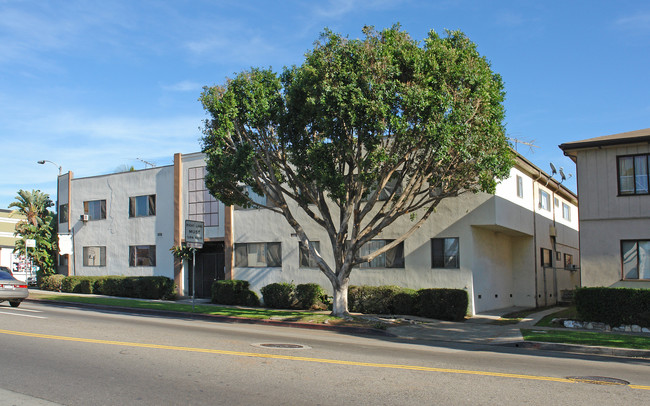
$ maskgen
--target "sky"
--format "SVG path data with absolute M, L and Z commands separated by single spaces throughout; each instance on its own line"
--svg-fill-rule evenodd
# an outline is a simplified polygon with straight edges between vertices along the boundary
M 650 1 L 463 0 L 323 0 L 319 1 L 213 0 L 158 1 L 140 0 L 0 0 L 0 208 L 7 208 L 20 190 L 40 189 L 56 201 L 56 180 L 59 165 L 64 173 L 72 171 L 75 178 L 112 173 L 132 166 L 136 169 L 173 164 L 173 154 L 201 151 L 201 128 L 207 116 L 198 101 L 203 87 L 223 84 L 227 78 L 252 67 L 269 67 L 278 72 L 285 66 L 299 65 L 325 28 L 352 38 L 362 38 L 362 26 L 369 25 L 381 30 L 397 23 L 416 40 L 423 40 L 431 29 L 443 34 L 445 29 L 464 31 L 505 82 L 506 135 L 534 146 L 516 142 L 517 152 L 550 174 L 550 162 L 570 176 L 563 184 L 575 192 L 575 166 L 557 146 L 562 143 L 650 127 Z M 52 161 L 39 166 L 38 160 Z

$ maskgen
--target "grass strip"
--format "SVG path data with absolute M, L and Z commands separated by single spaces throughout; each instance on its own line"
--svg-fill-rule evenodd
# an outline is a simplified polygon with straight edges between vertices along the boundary
M 522 337 L 527 341 L 533 341 L 559 343 L 622 348 L 650 350 L 650 337 L 627 334 L 604 333 L 584 331 L 560 330 L 549 330 L 521 329 Z
M 226 307 L 215 305 L 196 304 L 194 307 L 190 304 L 161 301 L 151 301 L 132 299 L 128 299 L 66 295 L 30 294 L 30 296 L 40 299 L 64 302 L 82 303 L 133 308 L 195 313 L 224 316 L 249 318 L 254 319 L 273 319 L 289 321 L 301 321 L 317 323 L 323 323 L 340 320 L 339 318 L 333 317 L 326 314 L 300 311 L 291 311 L 277 310 L 265 308 L 252 308 Z

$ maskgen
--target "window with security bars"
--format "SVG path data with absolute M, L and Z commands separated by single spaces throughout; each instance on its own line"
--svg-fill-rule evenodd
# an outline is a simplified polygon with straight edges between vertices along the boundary
M 205 178 L 207 171 L 206 167 L 188 168 L 188 219 L 195 221 L 202 221 L 205 227 L 215 226 L 219 226 L 219 203 L 209 192 L 205 184 Z
M 106 246 L 87 246 L 83 248 L 83 265 L 91 267 L 101 267 L 106 266 Z

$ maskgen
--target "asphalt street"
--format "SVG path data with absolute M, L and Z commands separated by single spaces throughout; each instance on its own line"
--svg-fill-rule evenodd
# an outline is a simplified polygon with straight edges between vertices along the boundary
M 607 404 L 623 402 L 634 405 L 650 403 L 650 378 L 647 360 L 535 351 L 512 347 L 467 343 L 426 343 L 396 337 L 344 334 L 340 332 L 196 320 L 191 318 L 125 314 L 116 311 L 55 306 L 27 302 L 15 309 L 0 303 L 0 366 L 5 373 L 0 377 L 1 395 L 14 396 L 13 404 L 33 404 L 37 401 L 68 405 L 159 404 L 433 404 Z M 573 381 L 574 376 L 603 376 L 630 382 L 622 385 L 600 385 Z

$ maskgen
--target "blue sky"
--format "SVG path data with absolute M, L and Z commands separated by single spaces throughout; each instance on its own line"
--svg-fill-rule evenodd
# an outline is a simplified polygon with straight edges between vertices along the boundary
M 385 28 L 398 22 L 416 40 L 425 38 L 429 30 L 459 29 L 465 32 L 504 80 L 506 89 L 506 126 L 509 137 L 536 144 L 537 148 L 518 145 L 518 152 L 549 173 L 549 161 L 575 175 L 575 165 L 561 154 L 560 143 L 650 127 L 650 1 L 523 1 L 421 1 L 417 0 L 243 1 L 184 1 L 0 0 L 0 208 L 7 208 L 19 189 L 40 189 L 56 199 L 56 166 L 36 164 L 37 160 L 49 160 L 80 177 L 111 173 L 124 166 L 145 167 L 144 161 L 160 166 L 172 164 L 174 152 L 199 152 L 202 120 L 207 117 L 197 100 L 203 86 L 223 83 L 226 78 L 252 66 L 280 68 L 299 63 L 325 27 L 353 38 L 360 37 L 363 25 Z M 575 192 L 575 176 L 565 183 Z

